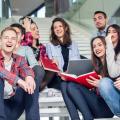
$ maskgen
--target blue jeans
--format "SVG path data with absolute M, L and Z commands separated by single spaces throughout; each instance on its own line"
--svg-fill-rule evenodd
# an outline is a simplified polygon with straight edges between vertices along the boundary
M 116 87 L 115 89 L 113 82 L 114 83 L 111 79 L 106 77 L 107 78 L 104 78 L 100 80 L 99 89 L 101 95 L 104 99 L 110 108 L 113 113 L 118 116 L 120 116 L 120 89 L 119 91 Z
M 109 108 L 102 98 L 100 98 L 102 97 L 98 95 L 97 96 L 96 91 L 91 90 L 91 91 L 85 87 L 79 84 L 70 82 L 68 85 L 68 93 L 71 98 L 71 99 L 76 106 L 77 106 L 78 110 L 82 113 L 84 120 L 93 120 L 95 118 L 109 118 L 113 116 L 113 115 Z
M 67 88 L 68 82 L 66 82 L 62 80 L 61 79 L 60 77 L 55 74 L 53 77 L 53 79 L 52 77 L 50 81 L 49 82 L 48 87 L 50 88 L 54 88 L 61 91 L 63 98 L 69 113 L 71 118 L 71 120 L 80 120 L 79 117 L 75 104 L 73 103 L 67 92 Z
M 66 82 L 62 80 L 61 83 L 61 90 L 63 98 L 69 113 L 71 118 L 71 120 L 80 120 L 79 115 L 77 111 L 76 104 L 74 104 L 74 103 L 68 94 L 68 93 L 67 89 L 68 85 L 69 82 Z
M 23 90 L 24 89 L 19 88 L 16 90 L 16 94 L 12 98 L 5 100 L 4 99 L 4 103 L 6 115 L 6 118 L 7 116 L 6 120 L 16 120 L 20 117 L 24 110 L 25 110 L 25 120 L 40 120 L 39 109 L 38 96 L 39 98 L 39 87 L 42 80 L 44 76 L 44 70 L 39 66 L 35 66 L 33 69 L 35 74 L 35 78 L 36 88 L 34 92 L 34 94 L 30 95 Z

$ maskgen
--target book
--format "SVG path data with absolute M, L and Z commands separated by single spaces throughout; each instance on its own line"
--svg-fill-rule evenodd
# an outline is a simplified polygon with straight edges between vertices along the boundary
M 90 73 L 83 74 L 79 76 L 73 75 L 75 74 L 70 74 L 62 72 L 61 71 L 60 76 L 65 78 L 66 81 L 70 81 L 79 83 L 79 84 L 83 85 L 88 88 L 90 89 L 95 87 L 93 86 L 92 85 L 88 83 L 86 79 L 88 78 L 89 80 L 89 76 L 91 76 L 97 79 L 99 79 L 99 78 L 98 74 L 94 71 L 92 72 L 88 72 Z
M 60 72 L 60 70 L 57 65 L 58 64 L 53 63 L 52 59 L 50 59 L 46 56 L 41 56 L 41 62 L 43 66 L 44 69 L 50 71 L 59 73 L 57 72 Z

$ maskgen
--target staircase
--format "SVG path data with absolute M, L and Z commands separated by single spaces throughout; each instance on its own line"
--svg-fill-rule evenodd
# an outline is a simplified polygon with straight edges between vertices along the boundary
M 77 44 L 81 55 L 83 55 L 89 58 L 90 58 L 90 42 L 91 34 L 81 26 L 79 24 L 79 26 L 72 23 L 68 21 L 67 22 L 69 23 L 72 33 L 71 38 L 72 36 L 72 40 L 76 42 Z M 45 44 L 49 42 L 49 37 L 51 24 L 53 19 L 55 18 L 53 17 L 51 18 L 33 18 L 33 20 L 37 23 L 40 33 L 40 42 Z M 8 26 L 13 23 L 18 22 L 18 19 L 21 17 L 12 17 L 12 18 L 5 20 L 1 23 L 0 30 L 4 28 L 6 26 Z
M 72 36 L 72 40 L 76 42 L 77 44 L 81 55 L 83 55 L 89 58 L 90 58 L 90 41 L 91 35 L 86 29 L 79 25 L 79 26 L 72 23 L 68 21 L 67 22 L 69 23 L 72 33 L 71 38 Z M 54 18 L 44 18 L 38 19 L 40 18 L 34 18 L 34 19 L 39 27 L 40 35 L 40 41 L 41 43 L 45 43 L 45 44 L 49 42 L 49 38 L 50 30 L 51 23 Z

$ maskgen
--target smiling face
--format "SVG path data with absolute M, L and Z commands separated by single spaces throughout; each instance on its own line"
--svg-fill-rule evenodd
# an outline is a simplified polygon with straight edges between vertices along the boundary
M 116 45 L 117 45 L 119 37 L 118 38 L 118 33 L 115 28 L 111 27 L 109 27 L 108 32 L 107 34 L 111 34 L 111 39 L 113 44 Z
M 97 29 L 102 30 L 106 27 L 107 19 L 108 18 L 104 18 L 106 17 L 101 13 L 96 13 L 98 14 L 95 14 L 93 19 L 96 27 Z
M 100 38 L 96 38 L 93 42 L 93 46 L 92 44 L 94 54 L 99 58 L 101 59 L 102 58 L 105 56 L 105 50 L 106 52 L 105 47 L 105 46 Z
M 31 26 L 31 32 L 34 40 L 35 39 L 39 39 L 40 35 L 39 36 L 39 31 L 37 25 L 34 23 L 32 23 Z
M 59 40 L 63 39 L 65 32 L 64 27 L 62 23 L 63 22 L 57 21 L 55 23 L 54 21 L 53 28 L 54 33 L 58 38 Z
M 1 36 L 1 48 L 3 52 L 8 53 L 12 53 L 14 50 L 16 46 L 17 42 L 17 35 L 15 31 L 11 30 L 6 30 L 6 32 L 5 30 Z

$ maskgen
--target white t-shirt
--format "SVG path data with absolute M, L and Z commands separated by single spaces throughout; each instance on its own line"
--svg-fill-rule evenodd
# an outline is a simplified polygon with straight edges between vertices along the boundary
M 8 99 L 13 96 L 14 92 L 13 88 L 11 84 L 9 84 L 7 80 L 4 80 L 4 99 Z M 13 60 L 12 58 L 9 62 L 10 63 L 5 63 L 4 61 L 5 69 L 9 71 L 11 70 L 11 67 Z

